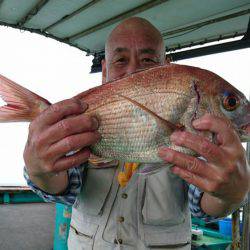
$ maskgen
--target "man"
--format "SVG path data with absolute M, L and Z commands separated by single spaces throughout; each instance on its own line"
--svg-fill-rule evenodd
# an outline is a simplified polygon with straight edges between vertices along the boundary
M 134 173 L 129 182 L 124 188 L 120 187 L 117 181 L 117 176 L 123 169 L 123 163 L 110 167 L 98 169 L 93 166 L 87 166 L 86 162 L 90 154 L 88 146 L 97 142 L 100 138 L 97 118 L 84 115 L 87 105 L 83 102 L 71 99 L 54 104 L 31 123 L 28 141 L 24 153 L 26 171 L 29 176 L 28 182 L 36 192 L 49 201 L 60 201 L 69 204 L 74 204 L 73 208 L 71 226 L 68 244 L 70 249 L 190 249 L 190 217 L 188 203 L 193 214 L 200 217 L 209 218 L 219 217 L 227 215 L 240 205 L 249 189 L 249 179 L 250 173 L 244 150 L 236 133 L 223 119 L 210 115 L 206 115 L 193 123 L 194 128 L 201 130 L 209 130 L 217 134 L 218 145 L 213 144 L 203 137 L 186 132 L 174 132 L 170 139 L 177 145 L 181 145 L 193 149 L 206 159 L 205 161 L 165 148 L 159 149 L 159 154 L 164 161 L 177 165 L 171 169 L 163 167 L 158 173 L 146 176 Z M 142 69 L 165 64 L 165 52 L 163 40 L 158 30 L 144 19 L 134 17 L 126 20 L 120 24 L 113 30 L 108 38 L 105 49 L 105 59 L 102 63 L 103 83 L 113 80 Z M 82 149 L 71 156 L 66 153 Z M 187 198 L 187 187 L 186 182 L 190 184 Z

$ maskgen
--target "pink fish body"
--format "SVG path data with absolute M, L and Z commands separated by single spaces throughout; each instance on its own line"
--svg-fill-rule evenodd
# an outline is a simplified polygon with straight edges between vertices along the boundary
M 83 99 L 89 106 L 86 113 L 97 117 L 100 123 L 99 130 L 103 139 L 92 147 L 93 153 L 104 158 L 116 159 L 131 162 L 157 163 L 162 161 L 158 156 L 158 148 L 164 145 L 185 153 L 194 154 L 190 149 L 172 145 L 169 139 L 172 132 L 177 129 L 183 129 L 196 133 L 202 133 L 192 128 L 192 121 L 202 116 L 206 113 L 210 113 L 220 117 L 224 117 L 231 121 L 242 141 L 249 141 L 250 104 L 243 94 L 219 76 L 209 71 L 193 67 L 174 64 L 169 64 L 137 72 L 125 77 L 78 94 L 75 98 Z M 19 121 L 31 121 L 41 112 L 50 105 L 48 101 L 16 84 L 0 75 L 0 94 L 7 105 L 0 108 L 0 122 Z M 207 138 L 213 139 L 211 133 L 206 133 Z

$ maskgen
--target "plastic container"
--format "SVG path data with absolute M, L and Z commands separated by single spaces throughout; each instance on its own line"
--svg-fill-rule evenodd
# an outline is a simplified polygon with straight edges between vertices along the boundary
M 224 219 L 219 221 L 219 232 L 224 235 L 231 236 L 232 238 L 232 222 L 231 218 L 226 218 Z M 240 224 L 240 233 L 242 233 L 243 225 L 241 221 Z

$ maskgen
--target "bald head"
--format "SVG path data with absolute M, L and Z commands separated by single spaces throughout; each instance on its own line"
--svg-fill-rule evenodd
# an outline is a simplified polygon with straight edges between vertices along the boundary
M 153 43 L 157 44 L 163 55 L 164 57 L 165 55 L 165 49 L 163 39 L 159 30 L 148 21 L 145 19 L 137 17 L 132 17 L 127 19 L 122 22 L 117 26 L 113 30 L 110 34 L 106 42 L 105 47 L 105 55 L 109 56 L 110 50 L 112 49 L 114 42 L 116 42 L 120 37 L 131 36 L 141 37 L 147 40 L 151 40 Z
M 133 72 L 137 70 L 162 64 L 164 64 L 165 60 L 165 49 L 163 40 L 161 35 L 159 31 L 149 22 L 145 19 L 137 17 L 133 17 L 125 20 L 118 25 L 110 34 L 106 42 L 105 49 L 105 61 L 103 64 L 103 75 L 106 82 Z

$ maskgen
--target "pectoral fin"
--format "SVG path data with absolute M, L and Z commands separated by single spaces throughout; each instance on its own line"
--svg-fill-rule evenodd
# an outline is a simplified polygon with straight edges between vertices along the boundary
M 122 95 L 118 95 L 122 97 L 133 104 L 152 116 L 153 116 L 159 125 L 162 125 L 168 129 L 170 129 L 172 132 L 176 130 L 183 130 L 184 128 L 184 126 L 180 124 L 175 124 L 161 117 L 151 110 L 145 106 L 134 100 L 128 97 Z

